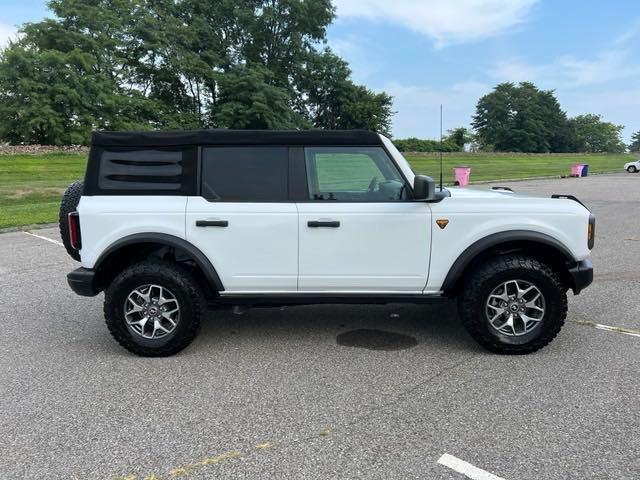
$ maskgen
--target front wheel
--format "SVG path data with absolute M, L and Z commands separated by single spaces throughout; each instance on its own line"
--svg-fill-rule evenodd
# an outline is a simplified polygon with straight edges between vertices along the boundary
M 473 338 L 484 347 L 493 352 L 503 354 L 524 354 L 536 351 L 548 344 L 555 338 L 564 324 L 567 312 L 567 289 L 558 276 L 551 268 L 535 259 L 523 256 L 512 255 L 494 258 L 481 265 L 470 277 L 467 281 L 459 301 L 459 312 L 463 324 Z
M 636 167 L 632 165 L 628 167 L 627 170 L 630 173 L 636 173 L 638 171 Z
M 138 355 L 152 357 L 173 355 L 189 345 L 198 332 L 201 318 L 206 308 L 205 299 L 199 284 L 188 271 L 179 265 L 161 261 L 145 261 L 127 268 L 116 277 L 105 292 L 104 312 L 106 323 L 113 337 L 126 349 Z

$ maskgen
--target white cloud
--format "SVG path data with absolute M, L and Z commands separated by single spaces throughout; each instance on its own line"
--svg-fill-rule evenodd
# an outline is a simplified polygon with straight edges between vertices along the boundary
M 640 19 L 637 19 L 629 28 L 625 30 L 617 36 L 614 40 L 614 44 L 623 44 L 628 42 L 639 34 L 640 34 Z
M 464 43 L 498 35 L 506 32 L 525 21 L 533 6 L 539 0 L 369 0 L 335 0 L 338 18 L 364 18 L 376 21 L 397 24 L 434 39 L 438 48 L 454 43 Z
M 333 51 L 341 57 L 348 60 L 349 66 L 352 71 L 352 79 L 357 83 L 362 83 L 366 84 L 370 78 L 383 68 L 379 60 L 362 45 L 366 45 L 367 40 L 352 34 L 340 38 L 336 38 L 329 41 L 329 45 Z
M 17 36 L 17 28 L 8 24 L 0 23 L 0 49 L 2 49 L 8 45 L 9 40 L 15 40 Z
M 490 72 L 493 77 L 500 81 L 530 81 L 538 83 L 547 88 L 572 88 L 606 83 L 617 80 L 635 77 L 640 77 L 640 64 L 634 64 L 635 59 L 630 50 L 618 48 L 601 52 L 590 58 L 580 58 L 573 56 L 565 56 L 559 57 L 547 64 L 531 64 L 520 58 L 516 58 L 500 61 L 494 65 Z

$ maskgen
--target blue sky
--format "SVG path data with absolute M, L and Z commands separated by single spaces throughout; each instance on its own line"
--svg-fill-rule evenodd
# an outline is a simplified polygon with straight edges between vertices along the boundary
M 355 80 L 375 90 L 384 90 L 394 96 L 394 137 L 436 137 L 438 133 L 438 113 L 440 102 L 445 106 L 445 129 L 469 124 L 478 98 L 499 82 L 529 80 L 546 89 L 555 89 L 562 106 L 571 116 L 583 113 L 599 113 L 608 121 L 625 125 L 624 140 L 640 128 L 640 4 L 637 0 L 614 0 L 607 2 L 588 0 L 336 0 L 337 18 L 329 30 L 329 45 L 350 62 Z M 37 20 L 48 14 L 43 0 L 0 1 L 0 45 L 22 22 Z

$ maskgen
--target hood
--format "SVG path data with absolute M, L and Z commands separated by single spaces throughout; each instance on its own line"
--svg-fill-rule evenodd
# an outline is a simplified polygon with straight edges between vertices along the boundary
M 452 196 L 450 197 L 464 199 L 481 199 L 494 200 L 516 198 L 537 198 L 535 199 L 546 198 L 542 195 L 536 195 L 525 193 L 517 193 L 506 190 L 498 190 L 474 188 L 462 187 L 452 187 L 448 189 Z
M 444 201 L 439 204 L 434 204 L 433 209 L 440 209 L 470 213 L 507 212 L 523 212 L 534 213 L 552 212 L 575 213 L 583 212 L 587 209 L 575 199 L 564 197 L 554 198 L 550 195 L 540 195 L 524 193 L 516 193 L 505 190 L 498 190 L 462 187 L 453 187 L 448 189 L 451 198 L 451 202 Z M 435 206 L 440 204 L 439 208 Z

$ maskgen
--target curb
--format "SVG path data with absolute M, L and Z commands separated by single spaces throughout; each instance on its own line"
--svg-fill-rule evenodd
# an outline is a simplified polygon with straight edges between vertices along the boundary
M 0 234 L 6 233 L 26 231 L 35 230 L 58 227 L 58 223 L 48 223 L 44 224 L 36 224 L 13 227 L 0 228 Z
M 526 177 L 506 179 L 484 180 L 472 182 L 468 183 L 471 185 L 475 184 L 476 185 L 496 183 L 505 182 L 511 182 L 530 181 L 534 180 L 557 179 L 575 179 L 576 177 L 565 176 L 561 175 L 555 175 L 551 176 L 546 176 Z M 607 172 L 589 173 L 588 177 L 589 176 L 616 175 L 623 172 L 612 171 Z

